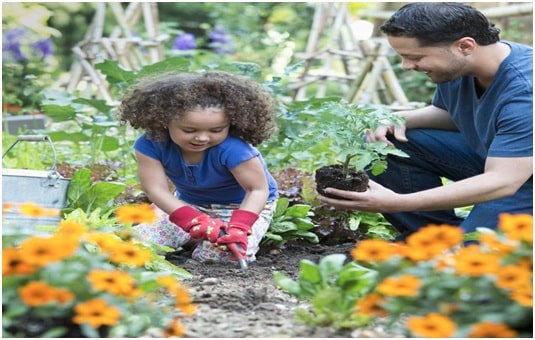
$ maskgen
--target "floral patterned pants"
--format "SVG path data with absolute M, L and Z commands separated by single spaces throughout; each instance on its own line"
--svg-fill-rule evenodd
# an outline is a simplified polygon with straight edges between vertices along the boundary
M 140 224 L 132 227 L 138 234 L 141 240 L 173 248 L 179 248 L 192 240 L 191 236 L 177 225 L 169 221 L 168 215 L 156 206 L 153 205 L 159 216 L 156 222 L 151 224 Z M 272 201 L 267 203 L 265 207 L 252 227 L 251 233 L 248 237 L 247 256 L 247 261 L 252 263 L 256 259 L 255 255 L 259 249 L 259 244 L 267 231 L 271 222 L 276 204 Z M 212 262 L 237 263 L 237 258 L 229 251 L 224 251 L 216 247 L 210 241 L 206 240 L 198 243 L 192 253 L 192 258 L 201 262 Z M 217 205 L 213 204 L 209 206 L 191 206 L 213 218 L 217 218 L 228 223 L 233 210 L 239 209 L 239 204 L 227 205 Z

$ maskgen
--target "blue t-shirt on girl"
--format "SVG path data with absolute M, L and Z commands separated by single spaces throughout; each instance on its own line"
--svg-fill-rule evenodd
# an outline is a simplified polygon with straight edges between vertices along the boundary
M 221 204 L 239 204 L 244 200 L 245 192 L 230 171 L 241 163 L 254 157 L 258 157 L 262 163 L 269 187 L 269 194 L 268 201 L 274 201 L 278 196 L 278 190 L 277 183 L 269 172 L 262 156 L 256 148 L 240 139 L 230 135 L 220 144 L 210 148 L 205 151 L 203 159 L 199 165 L 188 165 L 184 161 L 179 147 L 168 137 L 162 143 L 150 139 L 144 134 L 136 140 L 134 147 L 137 151 L 162 163 L 166 174 L 176 188 L 176 195 L 185 202 L 196 205 Z

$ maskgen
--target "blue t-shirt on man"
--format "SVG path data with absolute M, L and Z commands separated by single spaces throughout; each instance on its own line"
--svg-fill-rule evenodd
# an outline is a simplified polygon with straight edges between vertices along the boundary
M 433 105 L 447 110 L 451 115 L 457 127 L 468 143 L 483 160 L 489 157 L 528 157 L 533 155 L 533 49 L 529 46 L 511 42 L 501 41 L 510 46 L 511 52 L 501 64 L 490 85 L 479 98 L 474 77 L 465 76 L 455 80 L 438 84 L 433 101 Z
M 200 164 L 190 165 L 185 163 L 179 147 L 168 137 L 161 143 L 147 138 L 145 133 L 136 140 L 134 147 L 138 152 L 161 162 L 168 177 L 175 186 L 177 197 L 188 203 L 196 205 L 223 204 L 240 204 L 245 196 L 245 192 L 230 171 L 243 162 L 257 156 L 262 164 L 268 182 L 269 194 L 268 201 L 274 201 L 278 196 L 277 183 L 269 172 L 265 163 L 260 153 L 256 148 L 240 139 L 230 135 L 221 143 L 206 150 Z

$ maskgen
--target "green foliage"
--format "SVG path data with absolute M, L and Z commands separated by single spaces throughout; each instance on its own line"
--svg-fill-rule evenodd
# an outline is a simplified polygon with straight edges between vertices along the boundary
M 360 229 L 366 236 L 366 238 L 376 239 L 393 240 L 400 233 L 384 218 L 383 214 L 370 212 L 348 212 L 348 222 L 347 224 L 349 229 L 354 231 Z
M 121 183 L 109 182 L 104 181 L 93 183 L 91 179 L 91 170 L 84 168 L 75 172 L 71 180 L 67 193 L 67 207 L 62 211 L 65 213 L 69 213 L 76 209 L 81 209 L 88 214 L 94 211 L 102 210 L 102 214 L 105 214 L 114 209 L 113 205 L 113 199 L 119 195 L 125 188 L 125 185 Z
M 270 245 L 279 248 L 289 241 L 301 239 L 306 240 L 312 243 L 319 243 L 318 236 L 311 231 L 315 226 L 311 218 L 313 215 L 310 205 L 302 204 L 295 204 L 290 206 L 289 198 L 282 197 L 277 200 L 276 207 L 273 218 L 264 238 L 261 242 L 262 246 Z
M 364 138 L 366 129 L 374 130 L 386 122 L 401 124 L 400 118 L 382 107 L 364 106 L 349 103 L 342 98 L 336 97 L 330 98 L 314 98 L 304 101 L 296 101 L 286 104 L 286 111 L 278 117 L 279 135 L 264 146 L 269 155 L 276 154 L 277 164 L 272 165 L 278 167 L 295 166 L 301 169 L 312 171 L 323 165 L 341 163 L 348 167 L 352 165 L 358 170 L 369 170 L 376 175 L 382 172 L 387 168 L 385 158 L 390 154 L 406 158 L 406 153 L 382 142 L 366 143 Z
M 369 275 L 370 271 L 359 267 L 353 262 L 346 263 L 346 254 L 332 254 L 322 258 L 317 264 L 308 260 L 301 260 L 299 268 L 300 270 L 298 279 L 294 280 L 282 273 L 277 271 L 273 273 L 276 285 L 299 300 L 309 302 L 310 308 L 299 307 L 295 310 L 297 320 L 313 326 L 330 326 L 336 328 L 352 328 L 362 326 L 369 322 L 369 318 L 358 316 L 355 312 L 355 302 L 367 292 L 370 281 Z

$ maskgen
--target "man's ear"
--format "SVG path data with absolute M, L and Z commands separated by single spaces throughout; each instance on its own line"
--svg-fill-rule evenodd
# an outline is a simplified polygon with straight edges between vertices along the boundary
M 469 37 L 464 37 L 457 40 L 457 47 L 462 54 L 465 55 L 470 55 L 474 51 L 476 44 L 475 40 L 473 38 Z

